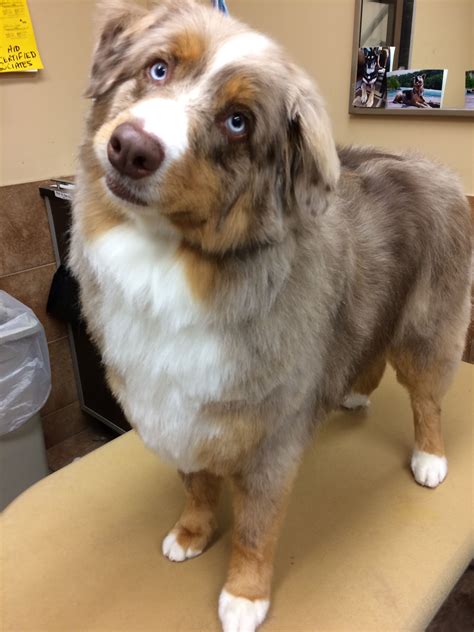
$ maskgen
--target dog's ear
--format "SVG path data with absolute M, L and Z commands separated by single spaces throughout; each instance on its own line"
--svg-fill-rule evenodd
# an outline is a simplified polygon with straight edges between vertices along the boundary
M 340 174 L 340 163 L 332 133 L 331 124 L 322 100 L 317 93 L 309 80 L 304 79 L 294 99 L 289 108 L 289 113 L 287 171 L 288 182 L 286 189 L 299 209 L 311 213 L 316 213 L 327 206 L 327 201 L 331 193 L 336 190 Z
M 88 98 L 96 98 L 106 93 L 118 79 L 124 66 L 125 51 L 127 43 L 125 33 L 132 23 L 148 12 L 143 6 L 122 0 L 100 0 L 97 7 L 97 20 L 100 36 L 93 55 L 93 63 L 88 87 L 84 95 Z
M 426 73 L 422 74 L 423 81 L 426 77 Z

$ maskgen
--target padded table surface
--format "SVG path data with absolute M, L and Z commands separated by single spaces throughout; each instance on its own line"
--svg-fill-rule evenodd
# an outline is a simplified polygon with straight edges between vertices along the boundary
M 388 370 L 368 412 L 335 412 L 308 450 L 291 500 L 276 559 L 273 601 L 263 632 L 383 631 L 422 630 L 426 626 L 473 555 L 473 394 L 474 366 L 463 364 L 444 403 L 444 427 L 449 464 L 448 479 L 436 490 L 419 487 L 412 479 L 409 469 L 413 430 L 408 396 Z M 225 494 L 220 509 L 220 537 L 203 556 L 183 563 L 171 563 L 161 556 L 161 540 L 178 517 L 184 494 L 176 473 L 146 450 L 133 431 L 41 481 L 13 502 L 2 515 L 2 631 L 71 632 L 75 630 L 119 632 L 218 632 L 217 597 L 225 578 L 230 542 L 229 498 Z

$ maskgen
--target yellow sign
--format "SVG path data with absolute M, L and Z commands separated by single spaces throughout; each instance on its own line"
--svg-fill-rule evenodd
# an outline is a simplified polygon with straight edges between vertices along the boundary
M 43 65 L 38 50 L 28 7 L 27 0 L 0 0 L 0 73 L 9 72 L 21 72 L 42 69 Z

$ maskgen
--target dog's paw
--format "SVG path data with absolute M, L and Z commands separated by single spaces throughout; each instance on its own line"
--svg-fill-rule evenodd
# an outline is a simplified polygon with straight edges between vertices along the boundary
M 446 477 L 448 469 L 446 457 L 442 457 L 421 451 L 414 450 L 411 461 L 411 467 L 415 480 L 420 484 L 432 488 L 437 487 Z
M 181 538 L 179 530 L 173 529 L 164 539 L 162 543 L 162 554 L 171 561 L 180 562 L 193 558 L 201 554 L 204 548 L 201 543 L 190 541 L 190 538 Z
M 369 406 L 370 402 L 369 398 L 365 395 L 360 394 L 355 392 L 350 392 L 344 399 L 342 403 L 342 407 L 351 410 L 359 408 L 365 408 Z
M 270 600 L 251 600 L 244 598 L 235 596 L 223 589 L 219 599 L 219 616 L 222 624 L 223 632 L 254 632 L 264 620 L 268 611 Z

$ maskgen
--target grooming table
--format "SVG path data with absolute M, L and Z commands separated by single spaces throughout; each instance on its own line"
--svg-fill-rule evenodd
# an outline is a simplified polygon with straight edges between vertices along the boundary
M 413 430 L 408 396 L 389 370 L 374 395 L 369 412 L 336 412 L 307 452 L 290 504 L 277 555 L 272 608 L 261 632 L 421 631 L 426 627 L 473 555 L 473 396 L 474 366 L 463 364 L 444 403 L 444 427 L 449 464 L 447 481 L 434 491 L 414 483 L 409 468 Z M 11 504 L 2 517 L 2 572 L 0 628 L 5 632 L 70 632 L 78 630 L 104 632 L 218 632 L 217 599 L 225 579 L 230 543 L 230 504 L 227 492 L 220 507 L 220 537 L 202 557 L 182 563 L 171 563 L 161 556 L 161 541 L 178 517 L 183 501 L 183 489 L 175 471 L 148 452 L 132 431 L 36 484 Z

